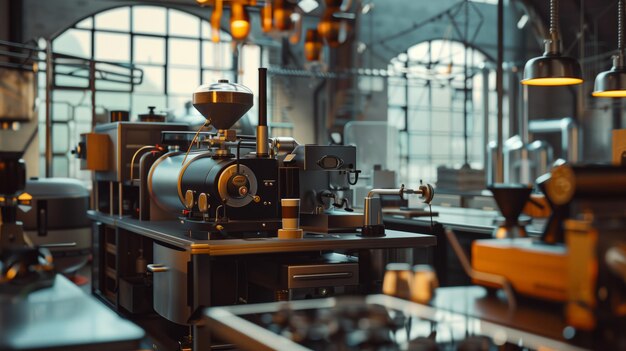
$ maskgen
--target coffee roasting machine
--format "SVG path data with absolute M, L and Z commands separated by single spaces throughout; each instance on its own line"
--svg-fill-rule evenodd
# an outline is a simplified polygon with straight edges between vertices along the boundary
M 215 342 L 197 318 L 203 307 L 330 296 L 348 293 L 366 293 L 380 288 L 382 278 L 373 273 L 369 251 L 376 249 L 414 248 L 434 245 L 436 239 L 427 235 L 405 233 L 384 229 L 376 194 L 419 194 L 428 203 L 435 192 L 428 183 L 417 189 L 375 189 L 366 200 L 371 203 L 368 216 L 352 211 L 350 186 L 357 182 L 358 172 L 355 146 L 300 145 L 294 138 L 268 136 L 266 96 L 266 69 L 259 68 L 259 123 L 255 136 L 240 135 L 232 127 L 253 105 L 253 94 L 247 87 L 224 80 L 199 87 L 193 94 L 193 105 L 207 120 L 200 130 L 189 131 L 187 125 L 178 123 L 117 121 L 96 126 L 92 133 L 83 134 L 75 153 L 81 160 L 82 168 L 94 171 L 94 210 L 88 214 L 94 222 L 94 293 L 118 310 L 134 315 L 156 312 L 168 323 L 174 322 L 179 349 L 204 349 Z M 276 236 L 282 222 L 281 199 L 299 199 L 299 221 L 305 234 L 302 239 L 282 240 Z M 218 133 L 203 132 L 203 127 L 214 126 Z

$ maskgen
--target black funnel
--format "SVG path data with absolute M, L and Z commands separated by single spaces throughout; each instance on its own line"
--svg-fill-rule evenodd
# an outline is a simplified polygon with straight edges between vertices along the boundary
M 517 225 L 517 220 L 530 196 L 532 189 L 532 187 L 528 185 L 518 184 L 493 184 L 487 187 L 492 193 L 501 213 L 505 219 L 507 225 Z

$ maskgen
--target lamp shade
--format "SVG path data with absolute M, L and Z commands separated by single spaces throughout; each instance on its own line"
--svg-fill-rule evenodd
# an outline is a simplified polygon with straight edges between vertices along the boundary
M 582 71 L 578 61 L 570 57 L 562 56 L 558 54 L 544 54 L 543 56 L 537 57 L 530 60 L 526 63 L 524 70 L 524 76 L 521 83 L 525 85 L 544 86 L 558 86 L 579 84 L 583 82 L 582 75 Z
M 238 3 L 233 3 L 231 10 L 230 26 L 231 32 L 232 37 L 236 40 L 241 40 L 245 39 L 248 35 L 250 31 L 250 19 L 249 15 L 247 11 L 243 5 Z
M 602 72 L 598 74 L 595 80 L 593 95 L 595 97 L 626 97 L 626 70 L 613 67 L 611 70 Z

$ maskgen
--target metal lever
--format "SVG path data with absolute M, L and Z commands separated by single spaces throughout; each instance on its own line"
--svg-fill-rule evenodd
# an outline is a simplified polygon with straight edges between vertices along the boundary
M 162 264 L 149 264 L 146 266 L 148 271 L 154 273 L 166 272 L 169 271 L 169 267 L 165 266 Z

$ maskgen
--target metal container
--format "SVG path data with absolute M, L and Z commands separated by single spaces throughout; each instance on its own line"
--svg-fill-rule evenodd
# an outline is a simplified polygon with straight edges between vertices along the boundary
M 188 279 L 190 260 L 190 253 L 183 250 L 179 250 L 154 243 L 153 246 L 153 253 L 154 263 L 148 265 L 148 270 L 153 273 L 153 304 L 154 310 L 162 316 L 171 321 L 183 325 L 188 324 L 188 319 L 191 313 L 191 305 L 192 301 L 189 301 L 188 286 Z
M 553 160 L 553 151 L 551 146 L 547 143 L 543 141 L 535 141 L 529 144 L 525 144 L 520 137 L 516 135 L 505 141 L 503 147 L 504 173 L 504 183 L 514 183 L 529 184 L 533 183 L 535 179 L 549 171 Z

